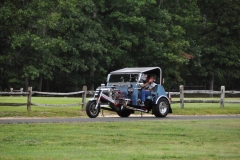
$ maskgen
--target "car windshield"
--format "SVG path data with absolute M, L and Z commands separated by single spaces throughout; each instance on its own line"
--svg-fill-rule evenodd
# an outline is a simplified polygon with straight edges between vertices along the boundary
M 110 84 L 112 82 L 137 82 L 138 78 L 138 74 L 112 74 L 109 79 Z

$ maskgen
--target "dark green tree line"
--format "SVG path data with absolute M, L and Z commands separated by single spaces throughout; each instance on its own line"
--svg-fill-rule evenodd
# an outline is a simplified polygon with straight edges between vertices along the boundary
M 215 78 L 222 84 L 227 84 L 230 86 L 238 81 L 239 85 L 240 71 L 240 50 L 239 46 L 240 40 L 240 19 L 238 15 L 240 14 L 240 1 L 236 0 L 224 1 L 218 1 L 214 0 L 212 1 L 208 0 L 198 1 L 198 3 L 203 19 L 203 25 L 201 31 L 201 40 L 199 44 L 202 46 L 201 54 L 202 56 L 202 64 L 204 67 L 200 69 L 207 73 L 207 77 L 211 80 L 211 88 L 213 88 Z
M 121 1 L 117 0 L 54 0 L 50 1 L 44 0 L 39 1 L 25 0 L 20 1 L 6 0 L 0 3 L 0 17 L 1 23 L 0 28 L 1 32 L 0 37 L 1 46 L 0 61 L 0 90 L 7 90 L 11 87 L 17 88 L 33 86 L 34 90 L 57 91 L 69 91 L 80 90 L 84 84 L 93 89 L 105 80 L 107 72 L 125 67 L 161 66 L 166 82 L 165 86 L 168 90 L 177 88 L 179 84 L 212 86 L 225 85 L 233 90 L 239 88 L 240 63 L 239 30 L 240 25 L 238 16 L 240 4 L 237 0 L 226 1 L 192 0 L 125 0 Z

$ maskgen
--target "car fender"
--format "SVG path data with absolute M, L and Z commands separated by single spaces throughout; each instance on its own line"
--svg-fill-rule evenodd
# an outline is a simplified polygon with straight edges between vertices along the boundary
M 159 96 L 155 102 L 155 104 L 157 104 L 160 98 L 164 97 L 164 99 L 165 97 L 168 101 L 170 105 L 171 103 L 168 97 L 164 95 L 160 95 L 162 96 Z
M 89 99 L 88 102 L 94 101 L 98 101 L 95 99 Z

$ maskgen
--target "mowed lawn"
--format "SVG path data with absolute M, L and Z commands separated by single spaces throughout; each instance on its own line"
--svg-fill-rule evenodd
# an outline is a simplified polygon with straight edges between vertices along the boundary
M 204 120 L 166 120 L 164 118 L 154 121 L 149 121 L 109 122 L 81 123 L 25 124 L 0 124 L 0 160 L 18 159 L 27 160 L 80 160 L 78 159 L 101 160 L 111 159 L 118 160 L 144 160 L 175 159 L 202 159 L 207 160 L 215 159 L 232 160 L 240 158 L 240 154 L 239 150 L 240 144 L 240 119 L 226 119 Z
M 30 160 L 34 159 L 39 160 L 59 160 L 77 159 L 104 160 L 108 159 L 125 160 L 139 160 L 180 159 L 225 159 L 240 159 L 240 154 L 239 150 L 240 144 L 240 119 L 189 120 L 167 120 L 161 118 L 153 121 L 105 122 L 83 123 L 56 123 L 22 124 L 0 124 L 0 159 L 7 160 L 15 159 Z M 16 107 L 10 106 L 0 106 L 0 117 L 82 117 L 86 117 L 85 111 L 81 111 L 81 106 L 67 107 L 42 107 L 32 106 L 31 111 L 27 113 L 26 106 L 20 106 Z M 179 104 L 172 104 L 173 114 L 186 115 L 226 114 L 240 114 L 240 104 L 226 104 L 224 108 L 220 108 L 220 104 L 206 103 L 192 104 L 185 104 L 185 108 L 181 109 Z M 81 102 L 81 98 L 65 97 L 33 97 L 31 102 L 43 104 L 68 104 Z M 26 103 L 26 97 L 12 97 L 0 97 L 0 103 Z M 105 112 L 105 114 L 110 114 L 110 112 Z

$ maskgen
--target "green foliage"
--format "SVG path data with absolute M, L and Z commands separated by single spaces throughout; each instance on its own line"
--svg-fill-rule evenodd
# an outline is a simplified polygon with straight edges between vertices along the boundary
M 0 24 L 0 45 L 1 49 L 0 60 L 0 86 L 4 90 L 10 87 L 23 87 L 24 83 L 36 88 L 42 79 L 43 85 L 43 90 L 57 90 L 61 87 L 64 91 L 71 91 L 79 89 L 83 84 L 91 88 L 104 82 L 107 72 L 124 67 L 159 66 L 163 69 L 163 74 L 166 80 L 166 90 L 177 88 L 179 84 L 189 84 L 196 85 L 203 84 L 203 80 L 215 74 L 216 81 L 227 84 L 223 77 L 228 76 L 230 81 L 238 81 L 240 73 L 239 69 L 240 65 L 239 45 L 239 1 L 235 0 L 218 2 L 205 0 L 183 0 L 179 1 L 147 0 L 101 0 L 97 1 L 89 0 L 66 0 L 16 1 L 7 0 L 0 3 L 0 20 L 5 23 Z M 232 86 L 239 87 L 239 83 Z
M 223 1 L 219 2 L 211 1 L 203 0 L 205 1 L 199 1 L 199 5 L 203 18 L 203 25 L 201 34 L 202 36 L 201 40 L 202 50 L 202 55 L 203 59 L 202 63 L 205 67 L 206 72 L 210 75 L 214 75 L 218 77 L 222 77 L 229 76 L 233 78 L 239 78 L 240 72 L 239 70 L 240 66 L 239 59 L 240 61 L 240 50 L 239 45 L 240 41 L 239 36 L 240 20 L 237 15 L 240 13 L 240 2 L 235 0 L 229 1 Z

